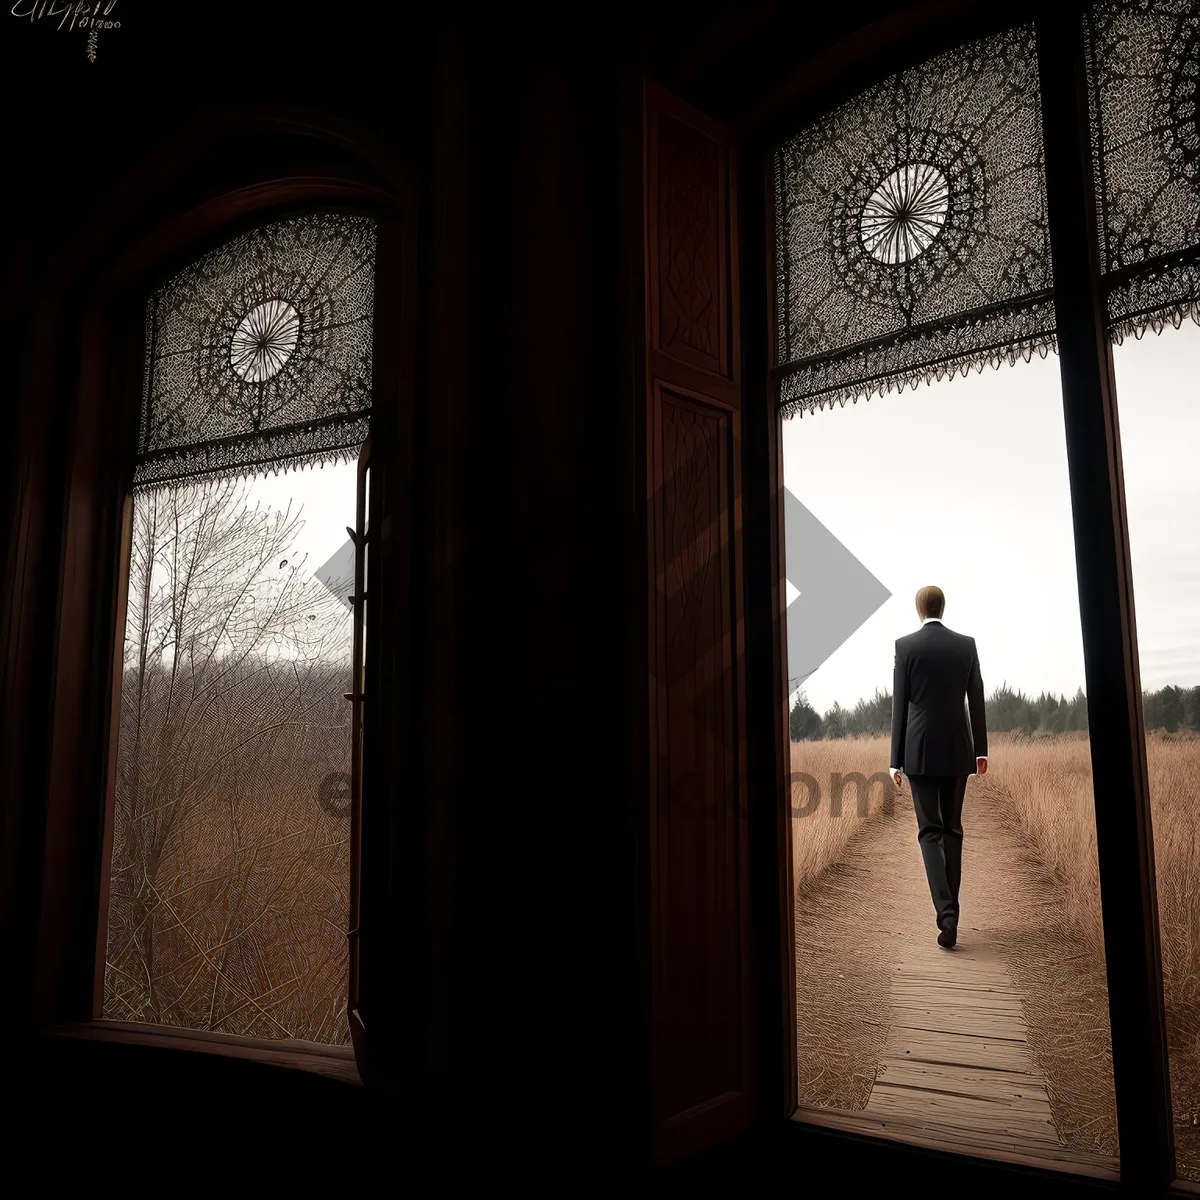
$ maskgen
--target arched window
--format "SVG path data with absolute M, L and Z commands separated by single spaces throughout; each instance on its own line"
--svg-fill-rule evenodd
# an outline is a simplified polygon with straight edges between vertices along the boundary
M 368 216 L 317 211 L 261 225 L 215 249 L 170 279 L 152 296 L 147 313 L 147 367 L 135 479 L 139 486 L 197 476 L 250 473 L 264 468 L 354 455 L 366 439 L 371 402 L 376 225 Z
M 100 208 L 77 248 L 48 273 L 35 322 L 35 340 L 67 327 L 70 352 L 42 354 L 26 408 L 64 466 L 58 477 L 40 465 L 23 503 L 36 516 L 60 504 L 54 527 L 33 522 L 46 546 L 16 574 L 24 640 L 38 637 L 29 614 L 42 613 L 51 646 L 22 669 L 49 671 L 44 801 L 27 855 L 31 889 L 41 889 L 30 953 L 29 1011 L 33 1026 L 93 1039 L 156 1044 L 300 1064 L 345 1079 L 391 1071 L 385 1040 L 395 1002 L 388 956 L 360 954 L 364 932 L 384 946 L 395 919 L 391 878 L 397 856 L 392 781 L 409 758 L 407 643 L 410 605 L 416 201 L 409 169 L 361 128 L 315 114 L 218 108 L 198 114 L 141 166 L 122 203 Z
M 148 304 L 144 394 L 138 429 L 110 838 L 102 1012 L 105 1019 L 346 1046 L 352 846 L 355 613 L 362 609 L 355 587 L 356 462 L 370 432 L 377 223 L 365 216 L 319 210 L 264 223 L 208 252 L 157 289 Z
M 138 432 L 111 826 L 103 1000 L 104 1018 L 236 1035 L 346 1045 L 351 897 L 352 746 L 355 614 L 363 609 L 355 585 L 356 463 L 370 432 L 377 222 L 363 215 L 322 211 L 266 222 L 215 248 L 162 284 L 147 304 L 145 385 Z
M 771 145 L 774 291 L 770 328 L 774 413 L 816 419 L 779 428 L 787 591 L 785 635 L 792 777 L 789 844 L 799 1115 L 808 1122 L 1124 1178 L 1199 1178 L 1197 1018 L 1195 732 L 1200 726 L 1196 603 L 1194 338 L 1184 318 L 1200 321 L 1199 5 L 1193 0 L 1102 0 L 973 39 L 874 82 Z M 904 730 L 926 719 L 906 655 L 946 626 L 912 634 L 917 586 L 946 578 L 960 602 L 948 619 L 976 636 L 988 692 L 957 802 L 930 823 L 923 755 L 905 752 Z M 944 871 L 951 923 L 958 925 L 959 859 L 966 834 L 961 883 L 976 916 L 947 958 L 921 932 Z M 842 787 L 858 782 L 858 825 L 845 821 Z M 1056 913 L 1053 950 L 1042 945 L 1040 910 Z M 1016 370 L 967 382 L 952 378 L 1006 362 Z M 928 879 L 901 840 L 915 844 L 914 804 Z M 911 796 L 893 789 L 891 766 L 913 774 Z M 824 411 L 886 395 L 853 415 Z M 906 870 L 914 868 L 911 912 L 904 909 Z

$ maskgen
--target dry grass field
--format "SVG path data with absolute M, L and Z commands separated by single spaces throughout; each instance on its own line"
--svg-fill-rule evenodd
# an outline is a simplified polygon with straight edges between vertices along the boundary
M 798 888 L 844 855 L 850 841 L 866 820 L 880 812 L 889 801 L 894 802 L 894 788 L 881 780 L 867 786 L 855 783 L 850 777 L 857 773 L 869 780 L 874 773 L 887 774 L 890 738 L 876 737 L 796 742 L 791 744 L 792 780 L 792 828 L 793 878 Z M 834 814 L 833 793 L 837 775 L 845 781 L 840 815 Z M 866 794 L 866 815 L 862 813 L 858 796 Z M 812 784 L 802 779 L 804 775 L 816 781 L 817 793 L 814 797 Z
M 1181 1173 L 1200 1179 L 1200 739 L 1195 735 L 1151 734 L 1147 742 L 1165 995 L 1178 1155 Z M 987 777 L 978 781 L 980 799 L 990 798 L 1006 807 L 1041 863 L 1058 879 L 1065 905 L 1064 920 L 1102 956 L 1102 932 L 1089 748 L 1086 736 L 1024 739 L 997 736 Z
M 1159 908 L 1178 1158 L 1181 1175 L 1200 1179 L 1200 736 L 1153 734 L 1148 743 Z M 1099 973 L 1104 962 L 1089 745 L 1085 734 L 1030 738 L 993 734 L 988 775 L 973 780 L 968 804 L 986 804 L 1018 833 L 1031 858 L 1053 881 L 1053 894 L 1060 898 L 1064 923 L 1087 947 Z M 865 817 L 855 803 L 855 787 L 848 786 L 840 819 L 831 812 L 831 778 L 857 772 L 867 777 L 887 770 L 888 739 L 879 737 L 794 743 L 791 748 L 793 773 L 803 772 L 817 780 L 821 796 L 813 811 L 792 821 L 794 880 L 797 888 L 821 888 L 820 873 L 831 864 L 853 856 L 851 841 L 885 806 L 892 791 L 888 785 L 873 784 Z M 810 787 L 793 776 L 793 814 L 810 802 Z M 907 792 L 892 803 L 910 803 Z

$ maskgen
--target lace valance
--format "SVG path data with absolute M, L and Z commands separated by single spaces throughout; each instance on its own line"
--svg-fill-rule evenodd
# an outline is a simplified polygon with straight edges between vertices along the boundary
M 1109 330 L 1115 341 L 1191 317 L 1200 322 L 1200 127 L 1197 122 L 1200 81 L 1200 4 L 1195 0 L 1106 0 L 1091 7 L 1086 20 L 1095 186 Z
M 376 225 L 367 217 L 318 211 L 266 224 L 223 244 L 171 279 L 150 300 L 147 317 L 147 363 L 134 486 L 155 485 L 190 476 L 248 473 L 304 461 L 324 461 L 352 457 L 367 436 L 371 397 Z
M 1046 352 L 1054 345 L 1054 313 L 1045 191 L 1043 139 L 1034 31 L 1026 26 L 980 40 L 906 70 L 856 96 L 785 143 L 775 157 L 777 364 L 781 408 L 789 415 L 914 385 L 918 382 Z

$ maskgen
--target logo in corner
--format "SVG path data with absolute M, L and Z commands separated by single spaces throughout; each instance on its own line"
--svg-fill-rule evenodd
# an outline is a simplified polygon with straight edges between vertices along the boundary
M 48 27 L 60 33 L 86 35 L 86 58 L 94 64 L 98 56 L 100 31 L 120 30 L 121 22 L 115 11 L 119 0 L 15 0 L 10 10 L 12 16 L 19 20 Z

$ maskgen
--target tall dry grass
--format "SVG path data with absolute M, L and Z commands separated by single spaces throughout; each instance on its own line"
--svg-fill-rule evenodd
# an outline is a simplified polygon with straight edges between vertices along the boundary
M 1179 1169 L 1184 1176 L 1200 1179 L 1200 736 L 1152 734 L 1147 742 L 1165 994 Z M 991 803 L 1013 824 L 1038 862 L 1055 879 L 1065 924 L 1089 946 L 1091 962 L 1103 963 L 1103 938 L 1089 741 L 1085 733 L 1041 738 L 993 733 L 988 774 L 973 781 L 975 802 Z M 793 743 L 791 747 L 793 880 L 797 889 L 812 884 L 822 871 L 846 856 L 855 834 L 896 800 L 890 783 L 884 783 L 890 746 L 883 736 Z M 833 799 L 835 778 L 848 779 L 856 773 L 871 782 L 865 812 L 858 806 L 855 783 L 847 784 L 839 814 Z M 815 781 L 817 796 L 813 804 L 812 785 L 796 779 L 802 773 Z
M 794 885 L 798 888 L 844 856 L 851 839 L 865 823 L 894 803 L 894 789 L 886 777 L 891 743 L 886 736 L 791 743 L 792 783 L 792 844 Z M 839 778 L 843 782 L 840 810 L 835 795 Z M 803 779 L 804 775 L 814 780 L 817 787 Z
M 1152 734 L 1147 743 L 1163 969 L 1180 1171 L 1194 1178 L 1200 1175 L 1200 996 L 1200 736 Z M 994 735 L 988 775 L 976 781 L 978 799 L 1002 805 L 1015 821 L 1042 865 L 1057 878 L 1064 901 L 1064 920 L 1092 947 L 1096 961 L 1103 961 L 1102 921 L 1089 744 L 1085 736 L 1025 739 Z
M 1056 880 L 1056 895 L 1062 898 L 1064 920 L 1083 938 L 1090 951 L 1102 961 L 1103 939 L 1099 905 L 1099 880 L 1089 743 L 1086 734 L 1026 739 L 1018 735 L 990 734 L 989 772 L 972 783 L 977 803 L 992 803 L 1019 829 L 1039 862 Z
M 980 797 L 996 800 L 1010 808 L 1037 857 L 1063 884 L 1066 920 L 1095 947 L 1102 949 L 1099 881 L 1089 744 L 1086 738 L 1017 739 L 997 734 L 987 776 L 976 781 Z M 1150 735 L 1147 745 L 1164 974 L 1168 990 L 1194 1004 L 1200 1004 L 1200 737 Z

